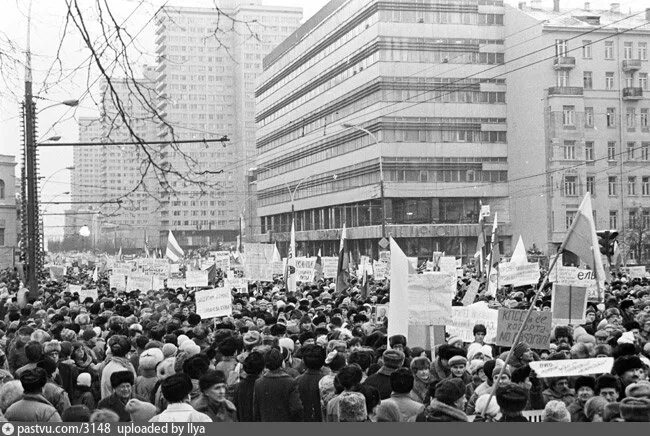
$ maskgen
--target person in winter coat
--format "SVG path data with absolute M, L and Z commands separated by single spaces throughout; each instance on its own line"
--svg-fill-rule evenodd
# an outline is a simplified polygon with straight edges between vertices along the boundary
M 62 422 L 61 417 L 54 406 L 44 398 L 43 394 L 43 388 L 47 382 L 47 375 L 45 370 L 41 368 L 35 368 L 23 371 L 20 380 L 24 393 L 23 398 L 10 406 L 5 413 L 5 418 L 10 421 L 23 422 Z
M 335 380 L 336 392 L 340 393 L 334 396 L 327 404 L 326 409 L 325 422 L 340 422 L 339 414 L 339 402 L 342 398 L 341 394 L 345 393 L 358 391 L 362 379 L 363 373 L 358 365 L 350 364 L 341 369 L 336 376 Z
M 424 410 L 425 405 L 413 399 L 409 396 L 413 388 L 414 378 L 410 370 L 406 368 L 400 368 L 392 373 L 390 377 L 392 392 L 390 397 L 382 402 L 392 401 L 397 405 L 400 412 L 400 422 L 406 422 L 417 415 Z
M 43 389 L 43 395 L 57 410 L 60 416 L 65 410 L 71 406 L 70 400 L 67 392 L 60 386 L 53 381 L 57 373 L 58 369 L 55 362 L 51 358 L 46 358 L 39 362 L 37 366 L 44 369 L 47 375 L 47 382 Z
M 226 380 L 224 374 L 220 371 L 210 370 L 199 378 L 199 386 L 202 394 L 190 402 L 191 406 L 199 412 L 204 413 L 210 417 L 213 422 L 236 422 L 237 418 L 235 405 L 226 398 Z
M 322 368 L 325 362 L 325 351 L 322 347 L 315 345 L 308 345 L 302 348 L 302 360 L 307 370 L 296 379 L 304 412 L 304 422 L 322 422 L 322 411 L 320 402 L 319 387 L 319 382 L 325 374 Z
M 428 358 L 424 356 L 412 358 L 410 366 L 414 381 L 410 396 L 413 400 L 423 404 L 428 403 L 427 398 L 431 376 L 430 370 L 431 362 Z
M 162 393 L 165 399 L 169 404 L 163 412 L 150 419 L 149 422 L 211 422 L 210 416 L 197 411 L 189 404 L 189 397 L 193 387 L 190 377 L 186 374 L 182 373 L 178 373 L 165 378 L 161 384 Z
M 101 398 L 104 399 L 109 397 L 113 392 L 111 381 L 111 377 L 112 373 L 126 370 L 132 372 L 135 379 L 136 372 L 133 366 L 127 357 L 126 357 L 131 348 L 130 342 L 125 336 L 119 335 L 114 335 L 109 339 L 108 344 L 110 349 L 111 355 L 106 365 L 101 372 Z
M 450 377 L 451 373 L 448 360 L 455 356 L 465 356 L 466 354 L 464 350 L 449 344 L 442 344 L 436 352 L 436 358 L 433 362 L 431 368 L 431 384 L 435 384 L 444 379 Z
M 514 383 L 507 382 L 499 385 L 496 390 L 495 395 L 497 399 L 497 403 L 503 416 L 497 422 L 530 422 L 523 416 L 522 412 L 528 403 L 528 393 L 527 389 Z
M 468 417 L 463 411 L 466 403 L 465 390 L 465 384 L 458 378 L 441 380 L 436 386 L 432 385 L 430 389 L 431 397 L 431 401 L 422 412 L 417 415 L 415 419 L 416 422 L 468 422 Z
M 282 369 L 283 359 L 280 349 L 273 348 L 265 354 L 265 366 L 269 371 L 255 382 L 253 403 L 255 421 L 270 422 L 301 422 L 303 413 L 303 408 L 296 381 Z
M 83 405 L 87 407 L 91 411 L 96 408 L 96 399 L 91 387 L 92 379 L 91 374 L 85 372 L 78 375 L 77 379 L 75 396 L 72 402 L 73 405 Z
M 568 410 L 571 416 L 571 422 L 589 422 L 584 410 L 586 402 L 595 395 L 595 389 L 596 381 L 594 377 L 590 376 L 581 376 L 576 379 L 574 386 L 576 397 L 574 401 L 568 406 Z
M 243 365 L 243 374 L 238 383 L 234 385 L 233 389 L 232 398 L 233 403 L 236 409 L 238 422 L 255 422 L 254 413 L 253 400 L 255 383 L 264 369 L 264 358 L 260 352 L 254 351 L 248 354 L 244 360 Z
M 43 348 L 42 344 L 36 341 L 31 341 L 25 345 L 23 349 L 24 358 L 28 361 L 20 367 L 21 368 L 16 369 L 14 374 L 17 379 L 20 378 L 22 372 L 28 369 L 32 369 L 36 368 L 37 364 L 43 359 Z
M 162 361 L 164 357 L 161 349 L 157 348 L 152 348 L 145 350 L 140 354 L 138 364 L 140 375 L 136 377 L 134 388 L 134 397 L 142 401 L 150 401 L 153 391 L 158 381 L 156 370 L 157 365 Z
M 131 420 L 130 415 L 125 409 L 127 402 L 134 396 L 132 395 L 134 380 L 133 372 L 127 370 L 112 372 L 110 381 L 113 392 L 109 397 L 104 398 L 98 403 L 98 407 L 104 409 L 109 409 L 117 413 L 120 419 L 120 422 L 128 422 Z
M 382 356 L 383 364 L 377 372 L 369 376 L 364 383 L 366 385 L 375 387 L 380 393 L 380 399 L 384 400 L 390 397 L 392 390 L 390 382 L 390 375 L 404 364 L 405 356 L 402 351 L 390 349 L 385 351 Z
M 559 377 L 555 378 L 548 378 L 548 384 L 549 388 L 545 389 L 542 393 L 544 398 L 545 404 L 552 400 L 556 400 L 564 402 L 568 407 L 575 399 L 575 392 L 569 386 L 569 381 L 567 377 Z

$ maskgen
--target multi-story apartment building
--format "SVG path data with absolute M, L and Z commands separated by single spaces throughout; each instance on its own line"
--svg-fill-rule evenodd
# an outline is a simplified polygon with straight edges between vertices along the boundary
M 632 228 L 644 227 L 650 231 L 650 90 L 648 86 L 650 30 L 650 10 L 630 14 L 621 12 L 617 3 L 608 10 L 590 10 L 588 2 L 584 9 L 564 10 L 556 0 L 554 10 L 543 10 L 520 4 L 519 8 L 506 7 L 506 53 L 508 89 L 508 137 L 513 227 L 516 233 L 521 233 L 528 245 L 534 243 L 553 252 L 562 241 L 586 191 L 592 194 L 596 228 L 617 229 L 623 234 L 622 241 Z
M 73 163 L 74 169 L 71 174 L 71 192 L 72 209 L 85 208 L 84 202 L 94 201 L 101 195 L 101 147 L 95 146 L 75 146 L 73 149 Z M 102 143 L 102 126 L 101 119 L 97 117 L 79 117 L 79 142 L 86 143 L 95 142 Z
M 15 166 L 16 166 L 15 157 L 11 155 L 0 155 L 0 267 L 5 268 L 13 267 L 14 263 L 14 255 L 17 251 L 18 244 L 17 239 L 17 233 L 18 229 L 17 220 L 16 189 Z
M 294 208 L 298 252 L 314 255 L 320 247 L 324 255 L 337 252 L 339 231 L 345 222 L 354 253 L 376 255 L 381 237 L 392 235 L 409 256 L 430 257 L 435 250 L 470 259 L 475 253 L 480 202 L 491 205 L 492 214 L 498 213 L 501 252 L 509 252 L 511 235 L 509 222 L 506 87 L 504 78 L 490 79 L 495 74 L 504 73 L 504 6 L 502 0 L 418 1 L 332 0 L 264 59 L 264 71 L 257 89 L 257 177 L 258 207 L 262 233 L 260 240 L 281 241 L 285 251 Z
M 240 215 L 248 225 L 247 234 L 259 233 L 259 229 L 251 226 L 258 221 L 254 217 L 255 205 L 247 183 L 248 169 L 255 165 L 255 82 L 262 70 L 262 58 L 297 28 L 302 17 L 302 8 L 261 5 L 261 0 L 230 0 L 219 2 L 219 10 L 213 8 L 167 7 L 159 11 L 157 18 L 156 43 L 158 57 L 156 87 L 159 96 L 158 109 L 167 121 L 159 125 L 160 140 L 216 138 L 228 136 L 228 143 L 182 144 L 182 150 L 173 151 L 166 147 L 166 158 L 175 170 L 185 173 L 190 181 L 171 177 L 169 191 L 161 212 L 161 240 L 166 240 L 168 229 L 172 229 L 180 245 L 185 247 L 208 246 L 220 241 L 233 241 L 240 232 Z M 212 172 L 204 177 L 198 176 L 203 171 Z M 189 166 L 186 157 L 194 160 Z

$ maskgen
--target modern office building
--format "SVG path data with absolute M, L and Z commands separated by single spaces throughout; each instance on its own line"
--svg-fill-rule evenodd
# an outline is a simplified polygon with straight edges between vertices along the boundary
M 166 161 L 185 177 L 170 177 L 170 194 L 165 196 L 161 213 L 160 240 L 166 241 L 168 229 L 172 231 L 182 247 L 210 246 L 218 242 L 233 241 L 240 232 L 240 215 L 247 225 L 246 234 L 259 233 L 259 227 L 255 228 L 255 194 L 248 189 L 248 169 L 255 165 L 255 83 L 262 71 L 262 58 L 299 27 L 302 16 L 301 8 L 262 5 L 261 0 L 229 0 L 218 2 L 220 8 L 166 7 L 158 12 L 156 33 L 158 110 L 164 115 L 165 123 L 160 123 L 158 132 L 160 140 L 183 139 L 217 139 L 227 136 L 230 141 L 180 145 L 175 151 L 168 145 L 164 150 Z
M 298 253 L 314 255 L 321 247 L 323 255 L 337 253 L 341 228 L 345 223 L 354 254 L 376 255 L 381 237 L 394 236 L 408 256 L 430 257 L 435 250 L 466 259 L 473 258 L 477 239 L 477 224 L 481 202 L 490 205 L 493 218 L 498 212 L 500 250 L 509 253 L 511 236 L 508 191 L 509 172 L 505 78 L 491 78 L 504 72 L 504 6 L 502 0 L 444 1 L 414 1 L 332 0 L 264 58 L 264 70 L 257 89 L 257 174 L 258 212 L 261 224 L 260 241 L 279 241 L 285 253 L 294 209 Z
M 650 101 L 648 49 L 650 42 L 650 10 L 623 14 L 616 3 L 608 10 L 592 10 L 587 2 L 584 9 L 566 9 L 556 0 L 553 10 L 544 10 L 520 4 L 519 8 L 506 7 L 506 52 L 508 119 L 508 151 L 513 230 L 523 235 L 527 245 L 534 243 L 552 253 L 561 244 L 585 193 L 591 192 L 596 226 L 600 229 L 617 229 L 625 241 L 633 233 L 650 231 Z M 627 257 L 636 257 L 635 249 Z

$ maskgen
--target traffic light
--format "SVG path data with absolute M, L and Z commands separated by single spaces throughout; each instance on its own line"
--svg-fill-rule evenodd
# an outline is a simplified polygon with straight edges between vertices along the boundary
M 606 255 L 610 263 L 614 252 L 615 241 L 619 233 L 615 230 L 603 230 L 596 232 L 598 237 L 599 246 L 601 254 Z

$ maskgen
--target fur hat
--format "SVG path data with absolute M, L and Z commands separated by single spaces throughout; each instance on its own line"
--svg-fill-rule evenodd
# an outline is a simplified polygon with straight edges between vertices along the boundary
M 546 405 L 543 411 L 542 416 L 542 422 L 571 422 L 571 416 L 564 402 L 555 400 L 550 400 Z
M 439 401 L 449 405 L 453 404 L 461 398 L 465 393 L 466 387 L 462 380 L 458 378 L 452 378 L 450 379 L 444 379 L 438 383 L 435 389 L 435 398 Z
M 469 373 L 473 375 L 477 373 L 480 370 L 484 368 L 485 362 L 481 359 L 477 359 L 470 361 L 468 369 Z
M 392 349 L 395 345 L 400 345 L 400 344 L 404 347 L 406 347 L 407 343 L 406 337 L 402 335 L 394 335 L 389 338 L 389 344 Z
M 609 403 L 604 407 L 603 414 L 603 422 L 610 422 L 614 419 L 621 418 L 620 413 L 620 403 L 616 402 Z
M 641 360 L 638 356 L 633 356 L 628 355 L 619 357 L 615 361 L 612 370 L 613 373 L 619 376 L 630 370 L 639 369 L 643 369 L 643 364 Z
M 456 365 L 461 365 L 459 364 L 467 365 L 467 359 L 461 355 L 457 355 L 448 360 L 448 363 L 449 367 Z
M 632 397 L 623 399 L 620 404 L 620 416 L 627 422 L 650 422 L 650 399 L 644 398 L 638 398 Z
M 523 411 L 527 405 L 529 394 L 527 389 L 516 384 L 512 383 L 506 383 L 498 386 L 496 393 L 497 402 L 503 412 L 508 412 L 515 413 Z
M 598 395 L 591 398 L 585 403 L 584 408 L 584 414 L 591 422 L 596 414 L 603 415 L 603 411 L 605 406 L 608 402 L 604 397 Z
M 52 352 L 56 352 L 60 353 L 61 351 L 61 343 L 57 340 L 50 340 L 52 341 L 45 342 L 43 345 L 43 354 L 48 354 Z
M 638 381 L 640 382 L 633 383 L 627 386 L 625 390 L 625 396 L 628 397 L 642 398 L 646 398 L 650 399 L 650 382 L 646 381 Z
M 141 401 L 135 398 L 128 401 L 125 407 L 125 411 L 130 414 L 131 420 L 133 422 L 147 422 L 156 415 L 156 406 L 150 403 Z
M 249 331 L 244 334 L 243 339 L 244 346 L 252 348 L 253 347 L 261 344 L 262 340 L 260 333 L 257 331 Z
M 134 374 L 128 370 L 118 371 L 114 372 L 110 375 L 110 379 L 111 387 L 115 388 L 124 383 L 128 383 L 132 385 L 134 384 Z
M 50 334 L 41 329 L 36 329 L 38 330 L 33 331 L 30 336 L 30 340 L 33 341 L 39 342 L 42 344 L 45 342 L 49 341 L 51 338 Z
M 140 354 L 138 368 L 145 370 L 153 370 L 164 358 L 163 352 L 158 348 L 151 348 L 144 351 Z
M 156 368 L 157 375 L 158 379 L 162 380 L 171 375 L 175 374 L 175 357 L 168 357 L 158 364 Z
M 108 344 L 112 354 L 117 357 L 123 357 L 131 350 L 131 345 L 127 337 L 122 335 L 114 335 L 109 339 Z
M 201 349 L 200 350 L 200 346 L 196 345 L 193 340 L 188 339 L 188 340 L 182 342 L 182 344 L 181 345 L 179 341 L 180 347 L 180 351 L 184 351 L 185 352 L 190 356 L 192 356 L 200 353 Z
M 383 352 L 382 358 L 383 363 L 386 368 L 395 369 L 399 368 L 403 365 L 405 358 L 403 351 L 390 349 Z
M 594 377 L 592 376 L 579 376 L 576 380 L 575 382 L 574 389 L 576 393 L 577 393 L 579 389 L 583 387 L 587 387 L 591 388 L 594 392 L 595 394 L 596 388 L 596 381 Z
M 175 345 L 170 343 L 167 343 L 162 346 L 162 351 L 164 358 L 174 357 L 177 353 L 178 349 Z
M 366 403 L 364 395 L 358 392 L 349 392 L 345 391 L 339 395 L 338 408 L 339 422 L 362 422 L 367 420 L 367 416 Z
M 91 374 L 90 374 L 86 372 L 81 372 L 77 377 L 77 385 L 80 386 L 91 387 L 92 378 Z
M 599 394 L 601 389 L 607 388 L 611 388 L 616 389 L 620 394 L 621 389 L 621 385 L 618 378 L 610 374 L 603 374 L 596 379 L 596 392 L 597 396 Z
M 530 346 L 524 342 L 518 342 L 513 348 L 513 355 L 517 360 L 521 359 L 524 353 L 530 350 Z

